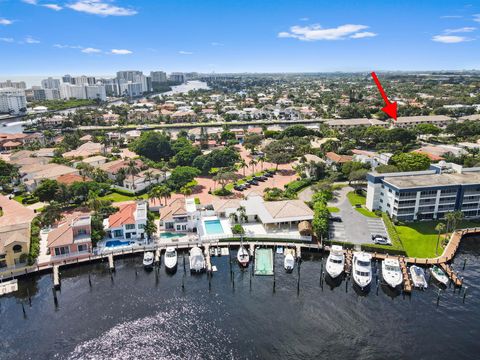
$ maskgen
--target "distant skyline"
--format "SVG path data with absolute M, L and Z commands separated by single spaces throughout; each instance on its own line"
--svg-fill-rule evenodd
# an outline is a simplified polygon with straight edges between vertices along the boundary
M 404 1 L 400 4 L 381 1 L 265 0 L 261 1 L 179 0 L 147 1 L 143 0 L 0 0 L 0 78 L 20 76 L 58 76 L 68 73 L 72 74 L 113 75 L 117 70 L 138 69 L 147 72 L 151 70 L 231 73 L 254 72 L 285 72 L 378 71 L 397 70 L 410 71 L 480 69 L 480 3 L 444 1 Z

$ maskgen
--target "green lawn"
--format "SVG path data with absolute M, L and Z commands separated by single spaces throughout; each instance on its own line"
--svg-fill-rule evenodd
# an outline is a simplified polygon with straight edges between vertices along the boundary
M 438 223 L 438 221 L 421 221 L 423 222 L 402 223 L 395 226 L 398 234 L 403 244 L 405 250 L 410 257 L 436 257 L 436 247 L 438 235 L 434 228 Z M 465 221 L 460 222 L 456 228 L 479 227 L 480 225 L 480 221 Z M 441 255 L 443 248 L 441 244 L 444 236 L 441 236 L 438 251 L 438 255 Z
M 114 202 L 120 202 L 134 200 L 138 197 L 143 198 L 141 199 L 146 199 L 148 198 L 148 194 L 144 194 L 139 196 L 130 196 L 121 194 L 114 192 L 111 193 L 102 197 L 99 197 L 99 199 L 104 200 L 110 200 Z
M 337 207 L 327 207 L 328 211 L 331 213 L 335 213 L 340 212 L 340 209 Z
M 367 217 L 376 218 L 380 217 L 373 212 L 365 208 L 366 201 L 365 197 L 353 191 L 347 193 L 347 197 L 350 203 L 355 209 L 357 211 Z M 356 207 L 356 205 L 360 205 L 363 207 Z
M 17 195 L 13 197 L 14 200 L 22 204 L 22 201 L 24 197 L 23 195 Z

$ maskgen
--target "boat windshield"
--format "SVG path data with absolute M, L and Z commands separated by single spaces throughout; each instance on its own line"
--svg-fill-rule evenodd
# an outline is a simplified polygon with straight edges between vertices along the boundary
M 358 276 L 362 276 L 367 277 L 369 276 L 369 272 L 358 271 L 357 269 L 356 273 Z
M 175 257 L 176 253 L 175 255 L 175 252 L 167 252 L 166 255 L 168 257 Z
M 366 267 L 370 266 L 370 262 L 366 261 L 364 261 L 358 260 L 357 263 L 360 266 Z
M 390 266 L 388 265 L 385 267 L 387 271 L 391 271 L 395 272 L 399 271 L 399 268 L 398 268 L 394 266 Z
M 342 262 L 342 260 L 338 259 L 331 258 L 330 261 L 333 263 L 337 264 L 341 264 Z

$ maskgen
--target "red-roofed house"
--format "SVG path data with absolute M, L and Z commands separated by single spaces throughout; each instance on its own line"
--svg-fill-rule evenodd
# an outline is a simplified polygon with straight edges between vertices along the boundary
M 353 157 L 348 155 L 341 155 L 337 154 L 334 152 L 327 152 L 325 155 L 327 165 L 331 167 L 336 167 L 337 164 L 342 164 L 353 160 Z
M 91 234 L 91 216 L 87 213 L 75 213 L 67 216 L 64 220 L 59 223 L 57 227 L 48 233 L 47 246 L 50 252 L 52 261 L 58 260 L 62 260 L 69 257 L 77 257 L 91 254 L 92 249 Z
M 104 228 L 107 233 L 108 238 L 115 239 L 125 240 L 129 239 L 134 240 L 141 240 L 146 239 L 145 228 L 147 221 L 147 215 L 148 205 L 146 201 L 139 201 L 137 202 L 132 202 L 121 204 L 118 211 L 104 220 Z
M 76 182 L 88 182 L 93 180 L 88 177 L 77 174 L 72 174 L 74 173 L 70 174 L 67 174 L 61 175 L 56 179 L 58 183 L 61 183 L 66 185 L 70 185 Z

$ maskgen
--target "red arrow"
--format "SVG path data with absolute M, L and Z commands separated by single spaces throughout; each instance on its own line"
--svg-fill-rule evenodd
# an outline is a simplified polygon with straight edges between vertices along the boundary
M 381 110 L 387 114 L 387 115 L 395 120 L 397 120 L 397 102 L 395 102 L 391 103 L 388 98 L 377 76 L 375 72 L 372 72 L 371 75 L 374 81 L 377 86 L 380 93 L 385 103 L 385 105 Z

